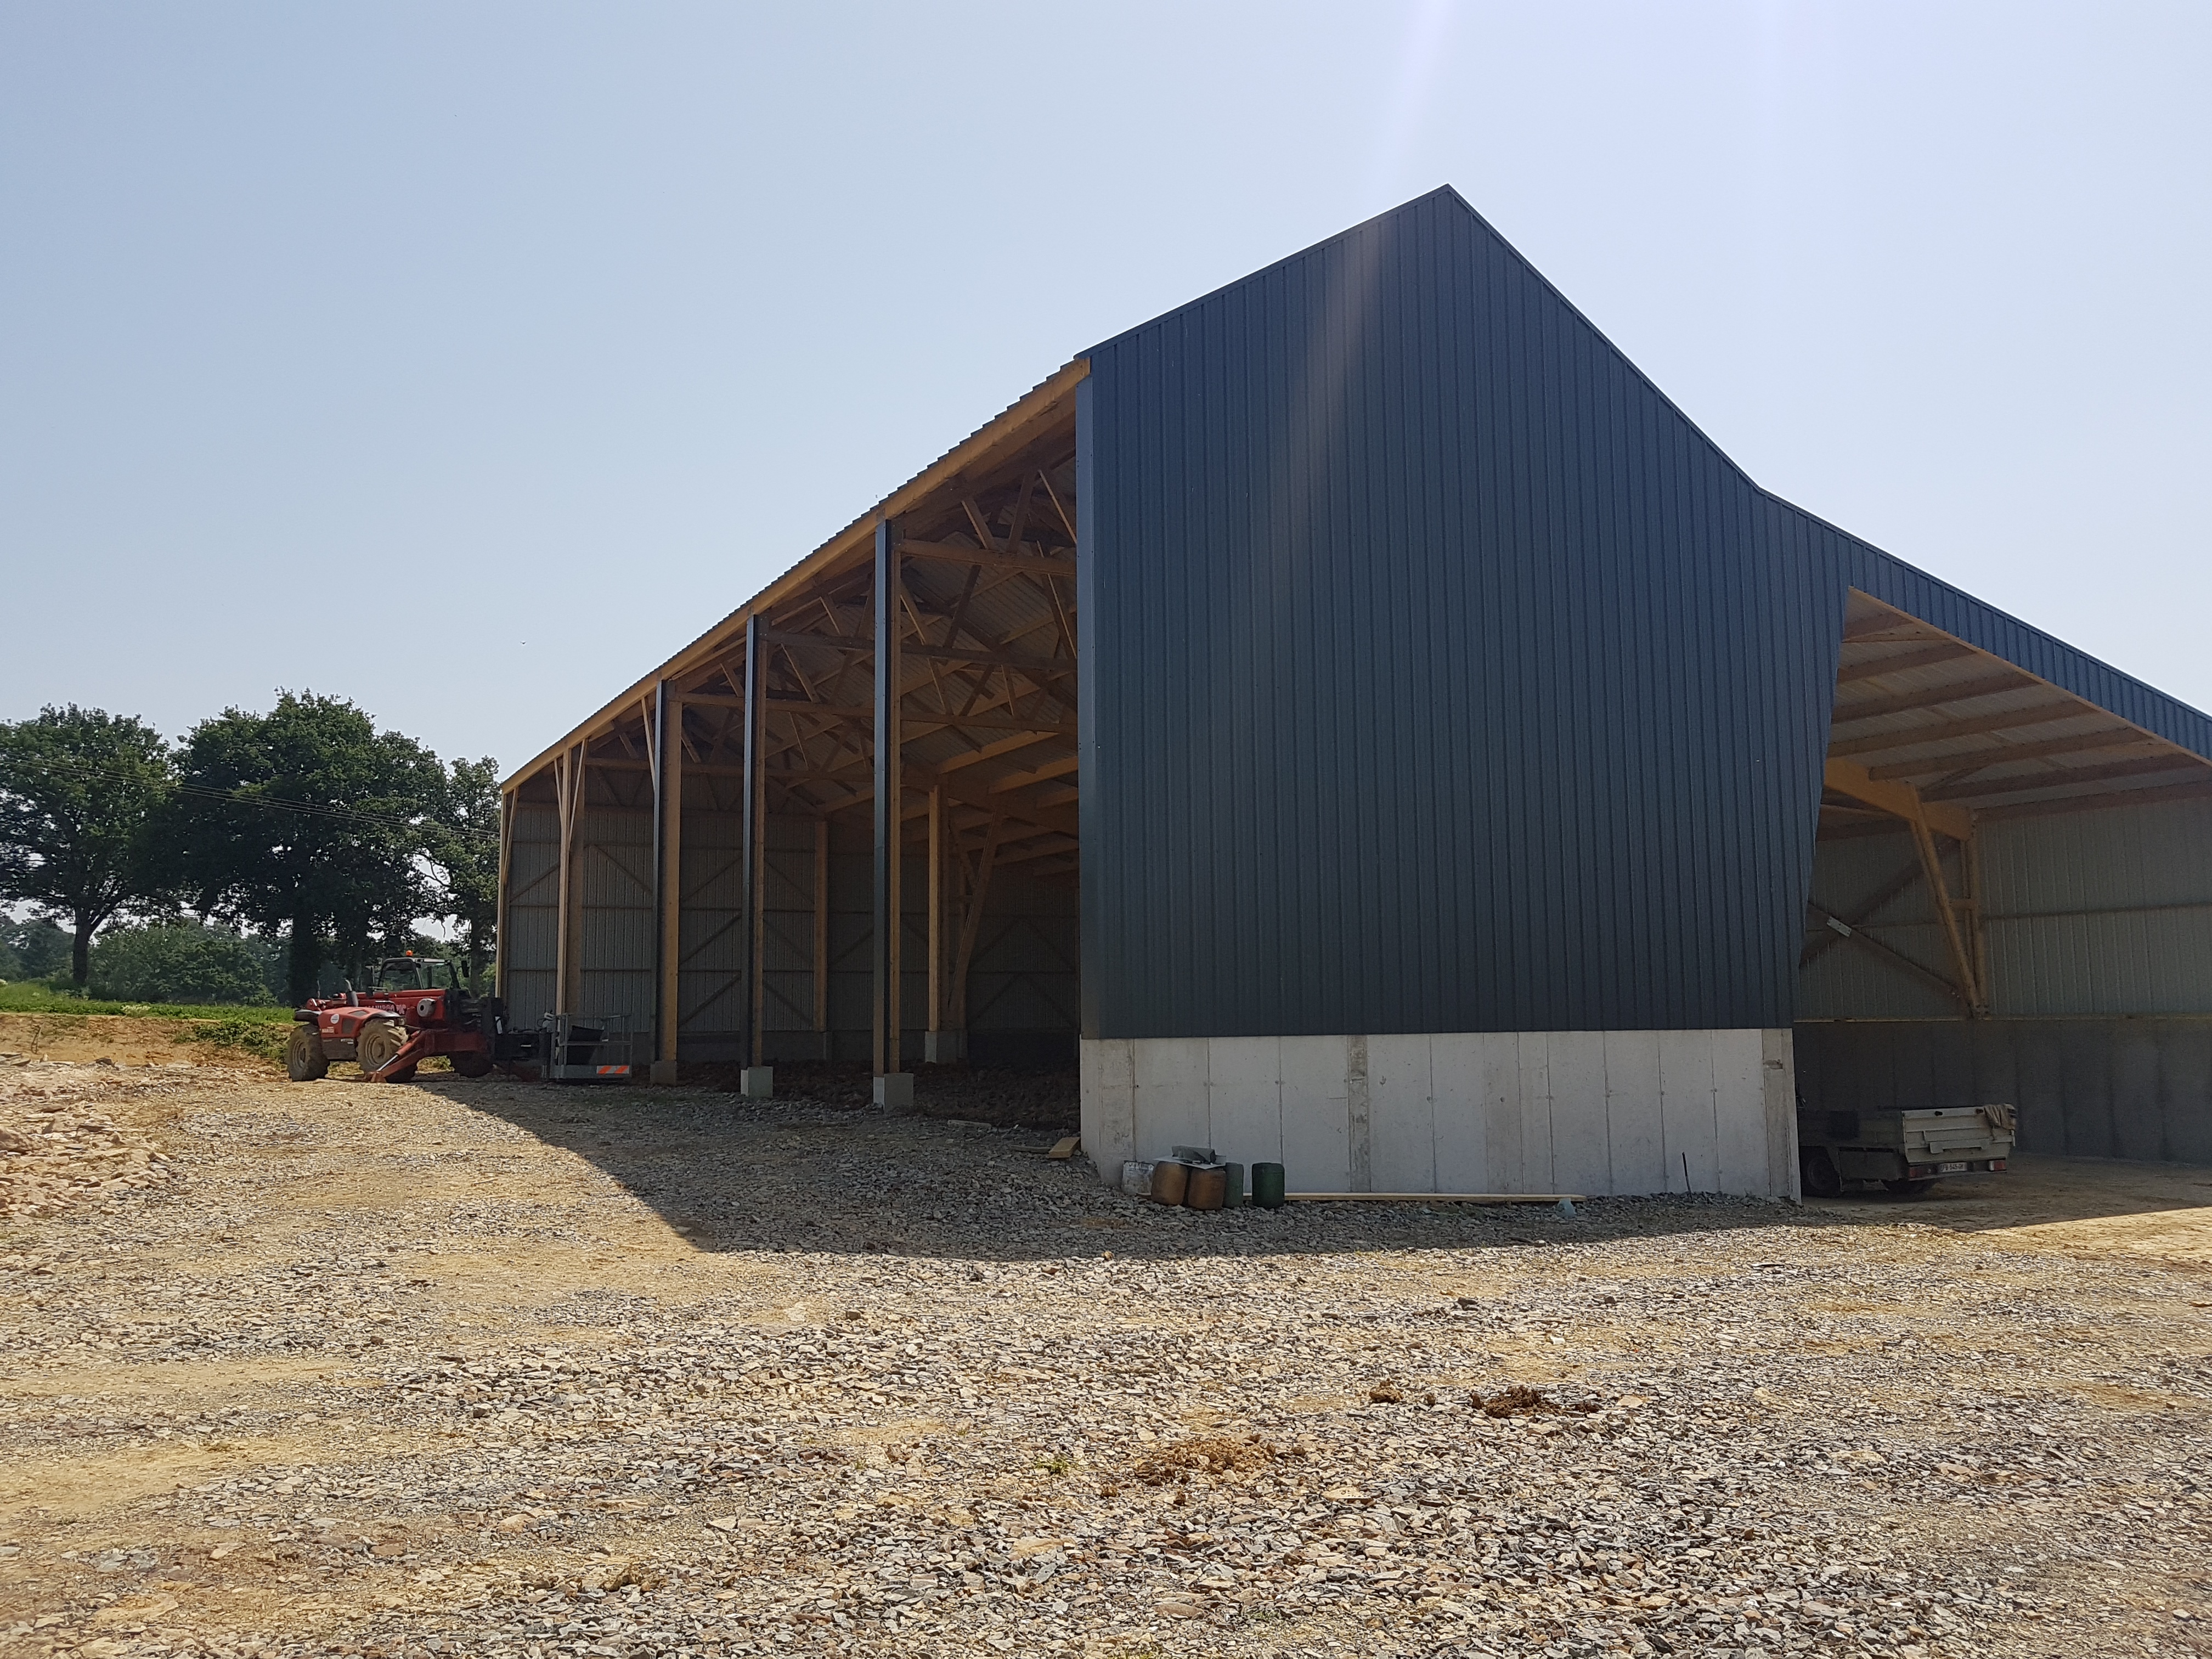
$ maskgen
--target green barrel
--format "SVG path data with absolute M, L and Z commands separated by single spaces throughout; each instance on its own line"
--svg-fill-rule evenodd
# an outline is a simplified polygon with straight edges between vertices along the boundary
M 1274 1209 L 1282 1207 L 1285 1201 L 1285 1166 L 1278 1163 L 1255 1163 L 1251 1169 L 1251 1198 L 1254 1204 L 1261 1207 Z

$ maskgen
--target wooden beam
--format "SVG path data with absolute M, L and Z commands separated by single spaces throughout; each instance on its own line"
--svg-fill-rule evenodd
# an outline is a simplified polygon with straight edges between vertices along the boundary
M 969 754 L 958 756 L 939 763 L 935 769 L 940 775 L 981 763 L 1034 745 L 1060 734 L 1036 732 L 1030 732 L 994 741 Z
M 2080 811 L 2114 809 L 2212 798 L 2212 779 L 2105 793 L 2092 793 L 1986 808 L 1976 814 L 1984 822 L 2045 817 Z
M 1988 1011 L 1976 981 L 1972 957 L 1948 892 L 1940 856 L 1924 815 L 1911 819 L 1914 842 L 1951 958 L 1958 983 L 1970 1017 L 1983 1017 Z
M 1828 751 L 1831 757 L 1846 757 L 1913 747 L 1961 737 L 2045 725 L 2103 712 L 2076 700 L 2069 699 L 1993 714 L 1952 720 L 1858 738 L 1832 738 Z
M 1029 802 L 1012 792 L 1000 792 L 963 773 L 942 774 L 910 767 L 908 775 L 922 787 L 942 787 L 951 799 L 995 815 L 1003 812 L 1048 829 L 1056 830 L 1071 836 L 1079 834 L 1079 820 L 1074 812 Z
M 1015 669 L 1033 675 L 1065 676 L 1074 672 L 1078 665 L 1073 659 L 1034 657 L 1025 654 L 959 646 L 943 647 L 908 643 L 904 647 L 905 655 L 957 664 L 974 664 Z
M 1018 863 L 1060 856 L 1079 850 L 1079 843 L 1074 838 L 1063 838 L 1047 844 L 1029 848 L 1017 854 L 1000 852 L 998 862 L 1003 866 Z
M 2206 762 L 2179 750 L 2165 754 L 2094 766 L 2063 769 L 2046 773 L 1972 783 L 1961 783 L 1925 792 L 1922 799 L 1928 801 L 1989 799 L 2115 779 L 2141 776 L 2162 771 L 2206 770 Z
M 1045 556 L 1027 556 L 996 550 L 976 550 L 948 544 L 908 541 L 902 543 L 899 550 L 907 556 L 978 567 L 1012 570 L 1027 574 L 1073 580 L 1077 573 L 1074 561 Z
M 903 716 L 908 738 L 935 729 L 968 729 L 1023 732 L 1036 736 L 1049 735 L 1075 736 L 1079 729 L 1074 721 L 1048 721 L 1010 716 L 961 714 L 908 709 Z M 770 693 L 768 702 L 770 716 L 794 714 L 818 715 L 844 724 L 872 725 L 873 708 L 810 702 L 796 696 Z
M 990 785 L 990 793 L 996 794 L 1020 789 L 1073 774 L 1079 770 L 1079 757 L 1070 756 L 1045 763 L 1026 771 L 1000 778 Z
M 2017 744 L 2002 743 L 1964 752 L 1929 757 L 1913 761 L 1886 763 L 1868 768 L 1869 775 L 1878 781 L 1948 773 L 1963 765 L 1980 769 L 2019 760 L 2040 759 L 2151 743 L 2155 740 L 2130 727 L 2119 727 L 2075 736 Z
M 762 636 L 765 645 L 787 647 L 816 647 L 853 654 L 871 654 L 876 647 L 869 639 L 781 629 L 763 629 Z
M 2011 671 L 1967 681 L 1851 702 L 1837 702 L 1832 717 L 1833 724 L 1844 724 L 1925 708 L 1932 708 L 1991 696 L 2029 689 L 2039 684 L 2022 671 Z
M 1829 921 L 1841 919 L 1853 930 L 1872 922 L 1880 913 L 1923 877 L 1917 860 L 1857 907 L 1857 915 L 1844 919 L 1832 909 L 1811 901 L 1811 907 Z M 1807 945 L 1801 954 L 1801 969 L 1849 935 L 1829 927 L 1823 929 L 1821 936 Z
M 1864 769 L 1850 762 L 1831 757 L 1826 764 L 1824 781 L 1826 788 L 1911 822 L 1923 823 L 1961 842 L 1972 837 L 1972 822 L 1970 814 L 1953 807 L 1928 807 L 1910 783 L 1873 779 Z
M 1960 987 L 1884 941 L 1854 927 L 1815 903 L 1809 906 L 1830 925 L 1842 923 L 1837 936 L 1870 950 L 1883 959 L 1924 980 L 1962 1004 L 1966 1000 Z
M 1892 656 L 1844 665 L 1838 669 L 1838 684 L 1845 684 L 1939 664 L 1973 653 L 1972 647 L 1952 641 L 1940 641 L 1918 649 Z
M 1844 642 L 1851 643 L 1905 627 L 1917 626 L 1913 619 L 1885 605 L 1879 613 L 1847 623 L 1843 635 Z

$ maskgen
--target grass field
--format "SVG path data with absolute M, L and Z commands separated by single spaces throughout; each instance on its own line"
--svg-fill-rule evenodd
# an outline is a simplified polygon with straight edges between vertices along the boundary
M 58 992 L 36 981 L 0 984 L 0 1012 L 60 1015 L 117 1015 L 141 1018 L 290 1025 L 293 1010 L 281 1004 L 243 1006 L 143 1004 L 92 1000 Z

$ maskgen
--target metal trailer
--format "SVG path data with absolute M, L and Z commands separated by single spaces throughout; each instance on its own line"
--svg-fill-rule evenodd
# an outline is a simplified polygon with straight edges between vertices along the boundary
M 1804 1190 L 1812 1196 L 1835 1197 L 1849 1188 L 1880 1184 L 1901 1195 L 1917 1196 L 1944 1176 L 2003 1171 L 2015 1141 L 2016 1113 L 2010 1104 L 1989 1103 L 1915 1109 L 1862 1110 L 1798 1110 L 1801 1171 Z
M 620 1014 L 582 1015 L 547 1014 L 541 1024 L 538 1047 L 544 1079 L 550 1081 L 626 1081 L 633 1075 L 634 1037 L 628 1016 Z

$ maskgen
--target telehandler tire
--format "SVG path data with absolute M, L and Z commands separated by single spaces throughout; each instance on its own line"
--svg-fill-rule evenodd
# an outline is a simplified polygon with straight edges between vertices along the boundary
M 286 1057 L 288 1074 L 293 1081 L 319 1080 L 326 1076 L 330 1064 L 315 1026 L 300 1022 L 295 1024 L 287 1042 Z
M 494 1069 L 494 1062 L 489 1055 L 480 1051 L 471 1050 L 452 1053 L 448 1058 L 454 1073 L 465 1078 L 476 1079 L 489 1075 Z
M 363 1024 L 356 1041 L 356 1060 L 365 1076 L 374 1078 L 399 1051 L 409 1039 L 404 1026 L 397 1019 L 378 1018 Z M 414 1075 L 415 1067 L 410 1066 L 399 1072 L 387 1073 L 378 1081 L 404 1082 Z

